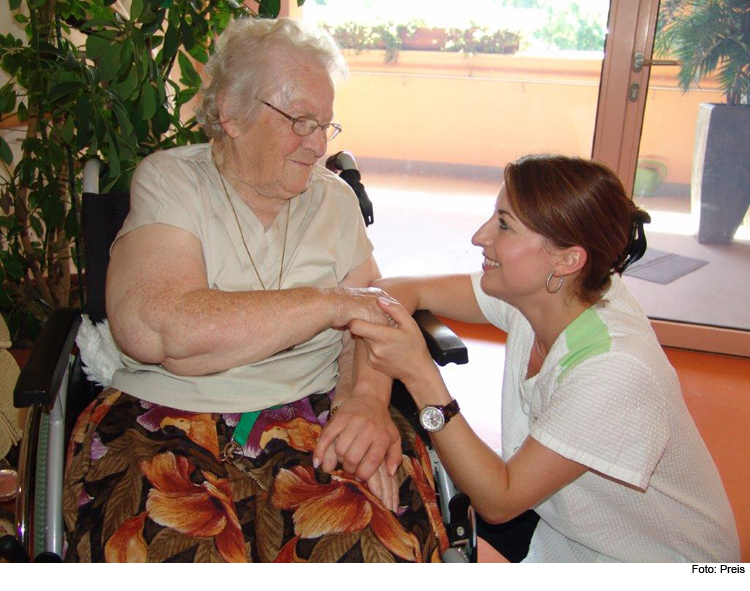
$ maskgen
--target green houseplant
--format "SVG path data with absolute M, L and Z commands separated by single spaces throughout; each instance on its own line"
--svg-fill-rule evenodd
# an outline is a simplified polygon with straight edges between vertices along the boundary
M 82 272 L 78 198 L 84 160 L 97 156 L 104 164 L 101 190 L 126 189 L 138 161 L 153 151 L 205 140 L 194 119 L 181 117 L 184 106 L 198 93 L 201 81 L 195 66 L 206 62 L 215 38 L 234 17 L 251 13 L 235 0 L 133 0 L 128 13 L 107 0 L 7 0 L 15 20 L 24 27 L 26 39 L 0 34 L 0 66 L 9 79 L 0 89 L 0 116 L 15 116 L 25 128 L 20 157 L 16 162 L 8 143 L 0 137 L 0 161 L 5 177 L 0 188 L 0 306 L 17 344 L 33 340 L 35 331 L 55 308 L 82 305 L 81 295 L 72 282 L 75 271 Z M 261 16 L 278 16 L 279 0 L 261 0 L 258 11 Z
M 747 0 L 663 0 L 660 10 L 659 27 L 655 45 L 657 54 L 674 56 L 681 62 L 678 78 L 679 87 L 686 93 L 695 84 L 713 74 L 726 98 L 725 104 L 700 104 L 694 154 L 691 193 L 693 209 L 699 216 L 698 240 L 703 243 L 730 243 L 750 204 L 750 160 L 748 156 L 747 139 L 750 134 L 750 9 Z

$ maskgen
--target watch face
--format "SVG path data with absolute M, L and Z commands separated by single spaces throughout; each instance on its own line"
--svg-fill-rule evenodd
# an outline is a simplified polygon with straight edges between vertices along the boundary
M 420 413 L 419 417 L 420 419 L 420 423 L 424 429 L 430 432 L 436 432 L 442 429 L 445 423 L 445 418 L 443 412 L 439 409 L 433 406 L 426 406 Z

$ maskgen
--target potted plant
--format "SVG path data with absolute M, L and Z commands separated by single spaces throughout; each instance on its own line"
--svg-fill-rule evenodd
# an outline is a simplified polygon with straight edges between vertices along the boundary
M 681 62 L 678 80 L 680 88 L 686 93 L 695 83 L 714 73 L 726 100 L 721 104 L 700 104 L 694 152 L 691 193 L 693 210 L 699 212 L 699 229 L 697 237 L 700 243 L 730 243 L 750 204 L 750 151 L 746 140 L 750 135 L 750 12 L 747 0 L 664 0 L 660 9 L 659 30 L 656 40 L 656 53 L 672 55 Z
M 129 12 L 106 0 L 7 0 L 16 21 L 24 27 L 26 38 L 17 38 L 12 34 L 0 35 L 0 66 L 9 78 L 0 89 L 0 114 L 3 118 L 16 117 L 25 127 L 20 159 L 15 161 L 8 143 L 0 137 L 0 157 L 6 178 L 0 186 L 0 305 L 14 341 L 33 342 L 34 333 L 55 308 L 83 305 L 81 294 L 74 286 L 75 271 L 82 272 L 78 198 L 84 160 L 96 157 L 104 162 L 101 191 L 127 187 L 138 161 L 151 152 L 205 139 L 194 118 L 182 119 L 181 110 L 197 93 L 202 83 L 194 64 L 205 64 L 215 38 L 233 18 L 250 12 L 234 0 L 132 0 Z M 263 0 L 257 12 L 265 16 L 277 16 L 279 0 Z

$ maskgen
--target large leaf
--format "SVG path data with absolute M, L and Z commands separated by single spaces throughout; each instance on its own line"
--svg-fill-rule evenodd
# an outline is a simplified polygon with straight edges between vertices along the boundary
M 148 548 L 148 553 L 147 558 L 148 562 L 163 562 L 197 545 L 203 538 L 189 536 L 172 529 L 164 528 L 157 533 Z
M 11 113 L 15 111 L 16 103 L 17 96 L 15 90 L 9 86 L 6 92 L 3 93 L 3 98 L 2 113 Z
M 119 60 L 120 62 L 120 66 L 117 75 L 120 76 L 126 73 L 127 69 L 132 66 L 133 62 L 132 58 L 133 52 L 133 46 L 132 42 L 128 40 L 122 44 L 122 49 Z
M 109 18 L 96 18 L 87 21 L 80 26 L 80 30 L 85 32 L 90 31 L 103 27 L 108 27 L 113 25 L 115 21 Z
M 334 563 L 339 561 L 359 541 L 363 534 L 362 530 L 356 532 L 336 534 L 329 534 L 321 538 L 314 548 L 310 556 L 310 562 L 319 563 Z M 387 562 L 395 562 L 389 554 L 390 560 Z
M 70 143 L 73 141 L 75 134 L 74 122 L 74 118 L 69 116 L 66 120 L 64 124 L 59 129 L 59 133 L 61 137 L 66 143 Z
M 136 22 L 143 12 L 144 4 L 143 0 L 133 0 L 131 4 L 130 11 L 130 18 L 132 22 Z
M 2 262 L 5 274 L 14 279 L 20 279 L 24 274 L 24 268 L 8 253 L 4 251 L 0 251 L 0 259 Z
M 183 52 L 179 52 L 178 57 L 181 73 L 181 81 L 187 86 L 200 86 L 201 82 L 200 76 L 196 71 L 191 61 Z
M 125 77 L 122 76 L 112 83 L 111 88 L 114 91 L 125 100 L 129 99 L 131 97 L 138 87 L 138 75 L 135 67 L 130 67 Z
M 116 32 L 109 30 L 95 32 L 89 35 L 86 41 L 86 57 L 89 59 L 96 59 L 101 57 L 108 46 L 109 48 L 116 36 Z
M 123 107 L 119 103 L 114 103 L 112 109 L 114 111 L 117 122 L 122 132 L 126 136 L 130 136 L 133 132 L 133 127 L 127 113 Z
M 156 108 L 155 116 L 152 119 L 152 128 L 155 134 L 160 135 L 164 134 L 169 129 L 171 122 L 171 118 L 168 110 L 164 106 L 160 105 Z
M 13 156 L 12 151 L 9 145 L 5 139 L 0 135 L 0 160 L 9 165 L 13 162 Z
M 153 87 L 147 82 L 141 87 L 141 95 L 139 105 L 139 115 L 141 120 L 150 120 L 154 115 L 156 111 L 156 95 Z
M 164 60 L 168 62 L 171 61 L 172 57 L 176 54 L 180 38 L 180 27 L 179 18 L 176 11 L 170 11 L 168 19 L 169 24 L 164 39 L 164 44 L 162 50 Z
M 280 0 L 261 0 L 259 4 L 258 11 L 258 15 L 264 17 L 272 18 L 276 18 L 280 11 Z
M 99 66 L 102 81 L 107 82 L 111 81 L 117 75 L 121 68 L 120 57 L 122 53 L 123 45 L 119 43 L 114 43 L 106 48 L 102 55 Z
M 52 87 L 49 92 L 46 99 L 48 103 L 54 103 L 64 97 L 85 87 L 84 83 L 80 81 L 69 81 L 60 83 Z
M 164 20 L 166 12 L 162 10 L 158 12 L 152 20 L 145 22 L 141 28 L 141 31 L 144 36 L 148 37 L 154 34 L 158 30 L 160 30 Z
M 188 50 L 192 49 L 195 44 L 195 40 L 192 29 L 183 18 L 180 25 L 184 47 Z

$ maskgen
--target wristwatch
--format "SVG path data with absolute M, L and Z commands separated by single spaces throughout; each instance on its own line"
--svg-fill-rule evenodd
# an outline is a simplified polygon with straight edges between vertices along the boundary
M 443 429 L 452 417 L 459 413 L 460 409 L 457 400 L 453 399 L 448 405 L 427 405 L 419 412 L 419 420 L 422 427 L 429 432 L 437 432 Z

